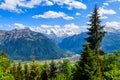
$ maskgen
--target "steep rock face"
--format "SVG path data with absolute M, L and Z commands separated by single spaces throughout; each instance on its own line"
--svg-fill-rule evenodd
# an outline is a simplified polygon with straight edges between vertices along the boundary
M 68 50 L 76 53 L 80 53 L 82 51 L 83 47 L 83 45 L 84 45 L 86 41 L 83 39 L 87 37 L 87 35 L 84 31 L 84 33 L 82 33 L 78 35 L 74 35 L 70 37 L 68 37 L 64 39 L 63 40 L 59 45 L 60 47 L 61 48 L 65 50 Z M 120 50 L 120 31 L 116 30 L 118 31 L 110 32 L 112 31 L 108 32 L 107 33 L 103 39 L 102 43 L 101 44 L 102 47 L 100 48 L 103 50 L 109 52 L 116 50 Z
M 18 30 L 4 31 L 0 31 L 0 50 L 2 50 L 6 51 L 7 54 L 9 58 L 14 59 L 30 60 L 33 56 L 37 59 L 39 60 L 48 59 L 52 59 L 59 58 L 67 56 L 67 55 L 64 51 L 57 47 L 57 45 L 51 40 L 43 35 L 43 34 L 31 31 L 30 29 L 21 29 L 23 30 Z

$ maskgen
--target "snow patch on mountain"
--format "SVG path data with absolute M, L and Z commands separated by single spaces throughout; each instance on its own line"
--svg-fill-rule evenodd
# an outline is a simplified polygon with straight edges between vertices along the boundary
M 58 25 L 50 26 L 52 25 L 42 25 L 39 27 L 31 28 L 33 27 L 29 28 L 33 31 L 37 32 L 41 32 L 42 33 L 50 36 L 51 35 L 55 35 L 56 37 L 60 37 L 71 36 L 76 34 L 80 34 L 81 32 L 81 28 L 78 26 L 72 23 L 70 24 L 65 25 L 62 27 Z

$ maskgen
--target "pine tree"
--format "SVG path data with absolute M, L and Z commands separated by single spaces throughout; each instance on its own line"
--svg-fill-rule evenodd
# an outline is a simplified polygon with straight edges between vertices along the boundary
M 102 67 L 102 62 L 104 58 L 103 57 L 101 54 L 105 53 L 101 50 L 100 51 L 101 46 L 100 45 L 103 38 L 105 34 L 105 31 L 102 29 L 106 26 L 101 26 L 101 24 L 100 15 L 99 15 L 97 6 L 96 4 L 93 12 L 91 16 L 90 17 L 90 25 L 89 23 L 90 28 L 88 28 L 89 32 L 87 33 L 89 36 L 90 37 L 86 38 L 86 40 L 89 44 L 90 48 L 94 51 L 93 52 L 96 56 L 97 67 L 96 72 L 96 76 L 99 77 L 97 78 L 101 80 L 102 78 L 102 73 L 101 69 L 102 71 L 101 65 Z
M 15 80 L 17 79 L 17 74 L 16 76 L 17 72 L 16 64 L 14 62 L 13 66 L 12 66 L 10 71 L 13 76 Z
M 21 62 L 18 62 L 17 71 L 16 76 L 17 80 L 23 80 L 24 79 L 22 67 Z
M 56 63 L 52 60 L 50 64 L 49 73 L 49 77 L 51 78 L 55 78 L 57 74 L 56 70 L 57 71 Z
M 97 6 L 96 4 L 93 12 L 90 17 L 90 24 L 87 24 L 91 27 L 87 29 L 90 31 L 87 33 L 89 36 L 90 37 L 86 38 L 86 40 L 89 44 L 90 48 L 93 50 L 94 54 L 98 54 L 98 52 L 100 49 L 100 44 L 102 40 L 103 36 L 104 38 L 105 32 L 103 29 L 105 26 L 101 26 L 101 24 L 100 15 L 99 15 Z
M 7 58 L 6 53 L 3 51 L 2 51 L 0 56 L 4 57 L 2 58 Z
M 59 70 L 60 70 L 60 72 L 64 74 L 66 77 L 67 78 L 69 78 L 71 74 L 71 65 L 70 60 L 66 59 L 64 59 L 62 63 L 59 65 L 61 66 Z
M 48 65 L 45 61 L 45 64 L 43 66 L 41 75 L 41 79 L 44 80 L 48 80 L 48 72 L 49 70 Z
M 25 63 L 24 68 L 24 76 L 25 80 L 29 80 L 29 75 L 30 73 L 29 68 L 27 63 Z
M 80 59 L 76 65 L 75 64 L 75 69 L 73 75 L 73 80 L 97 80 L 95 76 L 96 64 L 95 57 L 92 50 L 90 48 L 88 44 L 85 44 L 84 47 L 84 49 L 81 55 Z
M 37 79 L 39 74 L 38 75 L 39 71 L 38 69 L 38 65 L 35 60 L 36 59 L 32 60 L 31 66 L 30 67 L 30 71 L 29 80 L 36 80 Z

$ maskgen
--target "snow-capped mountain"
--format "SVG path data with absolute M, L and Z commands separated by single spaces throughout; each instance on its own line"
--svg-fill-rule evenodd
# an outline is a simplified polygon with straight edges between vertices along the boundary
M 54 26 L 50 26 L 46 25 L 48 26 L 44 25 L 40 26 L 42 27 L 30 28 L 32 31 L 39 32 L 45 35 L 51 39 L 58 43 L 61 42 L 62 39 L 66 37 L 75 35 L 76 34 L 80 34 L 83 30 L 78 26 L 74 24 L 70 24 L 72 25 L 65 25 L 64 27 L 56 26 L 58 25 Z

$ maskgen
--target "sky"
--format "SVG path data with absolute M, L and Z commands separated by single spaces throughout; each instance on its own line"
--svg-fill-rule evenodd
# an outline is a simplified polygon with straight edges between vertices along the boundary
M 95 4 L 97 4 L 99 8 L 99 13 L 101 17 L 102 22 L 101 24 L 106 26 L 107 27 L 112 27 L 116 29 L 120 29 L 120 0 L 0 0 L 0 30 L 9 30 L 17 28 L 18 29 L 23 29 L 26 27 L 36 28 L 37 27 L 57 27 L 59 26 L 61 28 L 65 27 L 67 25 L 74 27 L 78 26 L 79 27 L 84 29 L 85 28 L 89 25 L 86 24 L 89 22 L 89 16 L 93 10 Z

